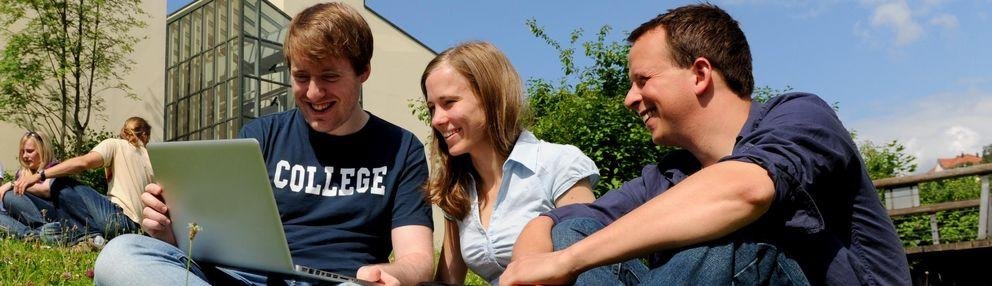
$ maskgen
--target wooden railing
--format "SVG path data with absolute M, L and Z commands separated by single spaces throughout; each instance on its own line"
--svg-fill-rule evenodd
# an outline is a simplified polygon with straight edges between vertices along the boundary
M 902 208 L 889 209 L 888 214 L 894 218 L 913 215 L 929 214 L 932 240 L 934 245 L 941 245 L 939 228 L 937 217 L 937 212 L 944 211 L 965 209 L 979 207 L 979 216 L 976 240 L 983 241 L 977 245 L 968 244 L 962 247 L 988 246 L 988 241 L 992 236 L 992 217 L 990 217 L 990 200 L 989 179 L 992 174 L 992 164 L 982 164 L 972 166 L 919 175 L 881 179 L 873 181 L 876 188 L 891 195 L 893 191 L 899 189 L 914 188 L 921 183 L 970 176 L 980 176 L 981 186 L 979 199 L 956 201 L 933 204 Z M 923 251 L 918 248 L 911 249 L 907 248 L 907 253 Z

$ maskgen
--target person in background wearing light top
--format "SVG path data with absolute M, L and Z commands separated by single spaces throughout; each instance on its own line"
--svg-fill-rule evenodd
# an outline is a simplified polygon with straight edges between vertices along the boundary
M 593 162 L 574 146 L 554 144 L 539 140 L 530 132 L 525 130 L 526 114 L 521 80 L 505 55 L 488 42 L 470 42 L 455 46 L 441 53 L 427 65 L 421 80 L 422 91 L 425 95 L 433 129 L 432 155 L 437 163 L 428 187 L 430 199 L 444 211 L 446 219 L 443 247 L 436 279 L 446 283 L 463 284 L 467 267 L 494 284 L 509 262 L 513 246 L 525 223 L 541 213 L 563 205 L 593 202 L 592 187 L 598 178 L 598 170 Z
M 152 182 L 154 177 L 145 147 L 151 135 L 151 126 L 142 117 L 130 117 L 124 123 L 117 138 L 109 138 L 102 141 L 88 153 L 64 161 L 35 174 L 23 177 L 17 181 L 15 188 L 19 191 L 47 178 L 60 178 L 51 185 L 52 197 L 60 216 L 86 228 L 79 232 L 61 234 L 66 241 L 75 241 L 87 235 L 96 235 L 95 239 L 98 246 L 102 244 L 103 239 L 110 239 L 124 233 L 135 233 L 140 230 L 139 223 L 143 217 L 141 211 L 144 205 L 140 202 L 140 197 L 144 190 L 144 186 Z M 65 177 L 85 170 L 105 167 L 105 176 L 108 183 L 107 196 L 102 195 L 90 187 Z M 63 227 L 51 227 L 55 232 Z

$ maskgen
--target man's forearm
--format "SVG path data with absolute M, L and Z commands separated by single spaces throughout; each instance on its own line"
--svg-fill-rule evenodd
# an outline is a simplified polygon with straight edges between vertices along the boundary
M 749 224 L 766 212 L 774 195 L 773 185 L 765 170 L 755 164 L 736 162 L 724 162 L 703 169 L 662 194 L 656 197 L 594 234 L 564 250 L 564 257 L 573 258 L 574 268 L 580 272 L 596 266 L 618 262 L 652 252 L 695 244 L 719 238 Z
M 532 220 L 525 226 L 514 245 L 512 256 L 511 260 L 531 254 L 549 252 L 553 251 L 553 244 L 551 238 L 551 231 L 554 225 L 554 221 L 550 217 L 544 216 L 538 216 Z
M 392 275 L 404 285 L 415 285 L 418 283 L 431 280 L 432 272 L 434 263 L 432 254 L 422 253 L 412 253 L 399 258 L 398 256 L 394 262 L 379 265 L 383 271 Z

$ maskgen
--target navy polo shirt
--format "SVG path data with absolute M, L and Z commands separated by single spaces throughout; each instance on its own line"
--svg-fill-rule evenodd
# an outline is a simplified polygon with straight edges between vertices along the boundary
M 757 221 L 738 231 L 758 234 L 762 241 L 777 245 L 789 256 L 797 261 L 812 284 L 849 285 L 910 285 L 910 278 L 907 260 L 902 245 L 869 177 L 857 147 L 829 104 L 815 95 L 804 93 L 791 93 L 772 98 L 764 104 L 754 103 L 745 124 L 739 134 L 732 154 L 721 159 L 754 163 L 766 169 L 775 186 L 775 197 L 769 210 Z M 606 225 L 670 188 L 700 169 L 700 164 L 687 150 L 671 151 L 655 165 L 646 166 L 639 177 L 606 194 L 591 204 L 566 206 L 544 213 L 556 222 L 573 217 L 591 217 Z

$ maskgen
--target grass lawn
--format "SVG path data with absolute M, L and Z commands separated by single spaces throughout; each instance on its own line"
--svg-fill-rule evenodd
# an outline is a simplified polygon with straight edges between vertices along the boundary
M 92 270 L 98 252 L 90 249 L 55 247 L 47 246 L 37 242 L 25 242 L 0 236 L 0 285 L 93 285 L 93 280 L 87 276 L 87 271 Z M 465 285 L 489 285 L 484 280 L 470 271 L 466 278 Z
M 55 247 L 43 245 L 39 242 L 28 242 L 0 237 L 0 279 L 0 285 L 93 285 L 93 280 L 87 276 L 87 271 L 92 269 L 98 252 L 91 249 Z

